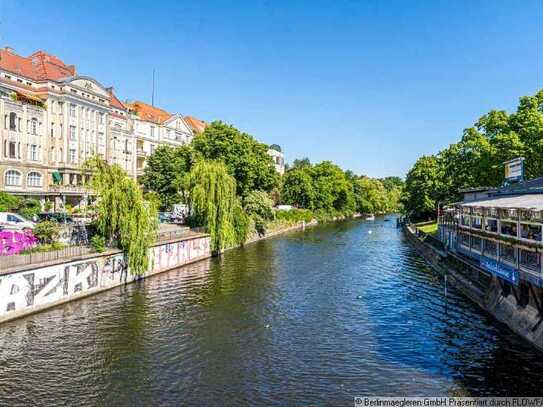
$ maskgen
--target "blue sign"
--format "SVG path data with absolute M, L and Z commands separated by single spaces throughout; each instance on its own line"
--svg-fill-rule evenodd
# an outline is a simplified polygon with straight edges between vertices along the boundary
M 489 258 L 485 256 L 480 256 L 480 264 L 482 268 L 505 280 L 510 282 L 518 286 L 519 276 L 518 270 L 505 264 L 501 263 L 496 260 Z

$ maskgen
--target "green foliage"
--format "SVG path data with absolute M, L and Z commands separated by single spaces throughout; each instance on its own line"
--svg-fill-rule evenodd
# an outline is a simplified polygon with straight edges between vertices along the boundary
M 39 201 L 35 199 L 24 199 L 20 204 L 17 211 L 21 215 L 27 219 L 33 219 L 34 216 L 41 212 L 41 205 Z
M 278 221 L 282 221 L 290 223 L 297 223 L 303 221 L 307 223 L 311 222 L 313 220 L 314 216 L 313 212 L 309 210 L 305 209 L 292 209 L 287 211 L 285 210 L 276 211 L 275 216 Z
M 189 146 L 184 146 L 175 148 L 168 146 L 159 146 L 148 159 L 143 175 L 139 181 L 147 191 L 154 192 L 159 199 L 159 205 L 162 210 L 167 210 L 171 209 L 172 205 L 187 200 L 180 192 L 183 192 L 182 185 L 185 175 L 188 173 L 193 162 L 193 149 Z
M 0 212 L 12 212 L 14 211 L 20 206 L 21 200 L 19 197 L 4 192 L 0 192 Z
M 263 191 L 251 191 L 244 201 L 244 208 L 246 213 L 250 216 L 258 217 L 264 220 L 271 220 L 274 218 L 273 207 L 273 201 L 269 197 L 267 193 Z
M 134 275 L 141 275 L 148 270 L 150 244 L 154 241 L 158 225 L 157 216 L 157 207 L 152 203 L 143 199 L 142 191 L 134 180 L 130 177 L 117 165 L 109 165 L 104 161 L 96 157 L 87 161 L 83 166 L 94 173 L 90 184 L 98 196 L 96 207 L 97 215 L 97 230 L 111 244 L 115 243 L 117 247 L 125 252 L 128 258 L 128 268 Z
M 405 188 L 405 192 L 402 198 L 406 213 L 412 218 L 417 219 L 429 218 L 433 216 L 436 210 L 438 201 L 441 199 L 443 193 L 442 174 L 438 159 L 434 156 L 424 156 L 419 158 L 413 167 L 407 174 Z
M 189 201 L 192 215 L 198 224 L 206 227 L 210 235 L 212 251 L 218 252 L 237 244 L 241 244 L 246 240 L 249 222 L 241 206 L 240 201 L 236 194 L 236 181 L 229 173 L 225 164 L 217 161 L 200 161 L 195 164 L 188 177 Z
M 53 242 L 49 244 L 42 244 L 28 248 L 22 251 L 22 254 L 36 253 L 41 252 L 48 252 L 53 251 L 60 250 L 66 247 L 67 246 L 63 243 L 59 242 Z
M 53 203 L 50 201 L 45 201 L 44 206 L 44 208 L 43 208 L 45 212 L 50 212 L 53 207 Z
M 421 158 L 410 171 L 402 200 L 405 205 L 405 211 L 412 214 L 415 219 L 435 216 L 436 202 L 450 203 L 461 199 L 458 189 L 482 186 L 489 187 L 498 187 L 503 181 L 504 173 L 503 162 L 521 156 L 526 158 L 525 175 L 527 179 L 543 176 L 543 94 L 543 90 L 532 96 L 521 97 L 516 111 L 510 115 L 504 111 L 493 110 L 481 117 L 472 127 L 465 129 L 460 140 L 440 152 L 429 161 L 428 157 Z
M 311 174 L 311 167 L 306 167 L 302 168 L 298 167 L 294 167 L 286 172 L 283 179 L 282 189 L 281 194 L 282 200 L 285 204 L 296 205 L 301 207 L 310 209 L 313 208 L 315 200 L 315 191 L 313 187 L 313 182 Z
M 90 243 L 91 247 L 97 252 L 100 253 L 104 252 L 106 247 L 106 241 L 105 237 L 98 234 L 96 234 L 91 238 Z
M 192 145 L 197 156 L 206 160 L 220 160 L 224 162 L 229 172 L 235 179 L 237 187 L 237 194 L 244 199 L 252 190 L 270 191 L 278 184 L 278 175 L 275 170 L 272 159 L 267 153 L 267 146 L 259 142 L 249 135 L 227 124 L 217 121 L 208 126 L 204 133 L 193 139 Z
M 60 229 L 58 223 L 54 221 L 43 221 L 36 224 L 33 230 L 33 233 L 38 239 L 42 244 L 50 244 L 54 242 L 58 237 Z

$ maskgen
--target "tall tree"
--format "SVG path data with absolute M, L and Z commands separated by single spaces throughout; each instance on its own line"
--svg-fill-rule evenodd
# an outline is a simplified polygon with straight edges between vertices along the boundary
M 188 177 L 188 186 L 190 201 L 190 208 L 193 219 L 196 223 L 205 227 L 210 235 L 212 251 L 221 252 L 226 248 L 245 242 L 248 233 L 249 221 L 241 206 L 240 201 L 236 194 L 236 181 L 229 173 L 224 163 L 216 161 L 198 161 L 192 169 Z
M 84 168 L 92 172 L 91 186 L 97 194 L 97 227 L 100 234 L 105 237 L 110 244 L 115 243 L 117 247 L 125 252 L 128 258 L 128 268 L 132 274 L 141 275 L 148 270 L 150 244 L 154 241 L 158 224 L 156 206 L 151 202 L 145 201 L 141 190 L 135 181 L 118 165 L 109 165 L 102 159 L 96 157 L 88 160 L 84 164 Z
M 148 159 L 143 175 L 140 180 L 141 183 L 146 190 L 156 193 L 160 201 L 160 208 L 163 210 L 169 210 L 175 204 L 185 200 L 187 198 L 182 195 L 183 189 L 180 187 L 185 176 L 190 170 L 193 159 L 193 149 L 189 146 L 184 146 L 175 148 L 168 146 L 159 146 Z
M 220 160 L 225 163 L 229 172 L 236 180 L 238 196 L 244 197 L 254 190 L 260 190 L 268 192 L 278 185 L 278 175 L 275 170 L 272 159 L 267 153 L 267 146 L 259 142 L 249 135 L 241 132 L 233 126 L 217 121 L 208 126 L 204 132 L 193 140 L 192 144 L 197 154 L 205 160 Z

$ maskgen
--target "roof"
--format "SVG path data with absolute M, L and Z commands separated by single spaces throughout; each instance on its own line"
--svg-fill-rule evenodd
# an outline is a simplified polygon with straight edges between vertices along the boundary
M 139 118 L 143 120 L 161 124 L 167 120 L 173 115 L 164 110 L 150 105 L 140 101 L 135 101 L 135 102 L 127 104 L 128 107 L 134 110 Z
M 112 90 L 110 93 L 111 96 L 110 103 L 111 106 L 116 108 L 120 110 L 127 110 L 127 108 L 116 96 L 113 92 Z
M 524 194 L 526 195 L 508 196 L 501 196 L 480 200 L 474 201 L 467 203 L 461 203 L 462 206 L 467 207 L 499 208 L 506 209 L 522 209 L 543 210 L 543 194 Z
M 57 81 L 61 79 L 75 75 L 75 65 L 67 65 L 57 57 L 40 50 L 27 57 L 19 56 L 12 50 L 8 48 L 4 48 L 0 50 L 0 68 L 13 73 L 36 81 L 43 80 L 53 80 Z
M 184 119 L 187 124 L 191 127 L 194 132 L 199 133 L 203 133 L 208 125 L 206 122 L 191 116 L 185 116 Z

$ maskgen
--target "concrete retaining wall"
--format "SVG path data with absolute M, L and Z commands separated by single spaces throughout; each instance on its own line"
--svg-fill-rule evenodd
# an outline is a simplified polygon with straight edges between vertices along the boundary
M 505 324 L 513 331 L 543 352 L 543 290 L 526 281 L 522 281 L 516 286 L 493 275 L 464 259 L 460 256 L 450 252 L 442 252 L 416 236 L 408 226 L 404 226 L 404 233 L 408 240 L 434 269 L 441 274 L 447 276 L 447 281 L 466 296 L 499 321 Z
M 8 273 L 0 275 L 0 323 L 102 291 L 133 281 L 137 278 L 130 274 L 123 253 L 110 253 L 48 266 Z M 159 244 L 152 247 L 151 252 L 149 269 L 144 276 L 152 275 L 203 259 L 211 256 L 209 236 L 205 235 L 197 235 L 186 238 Z

